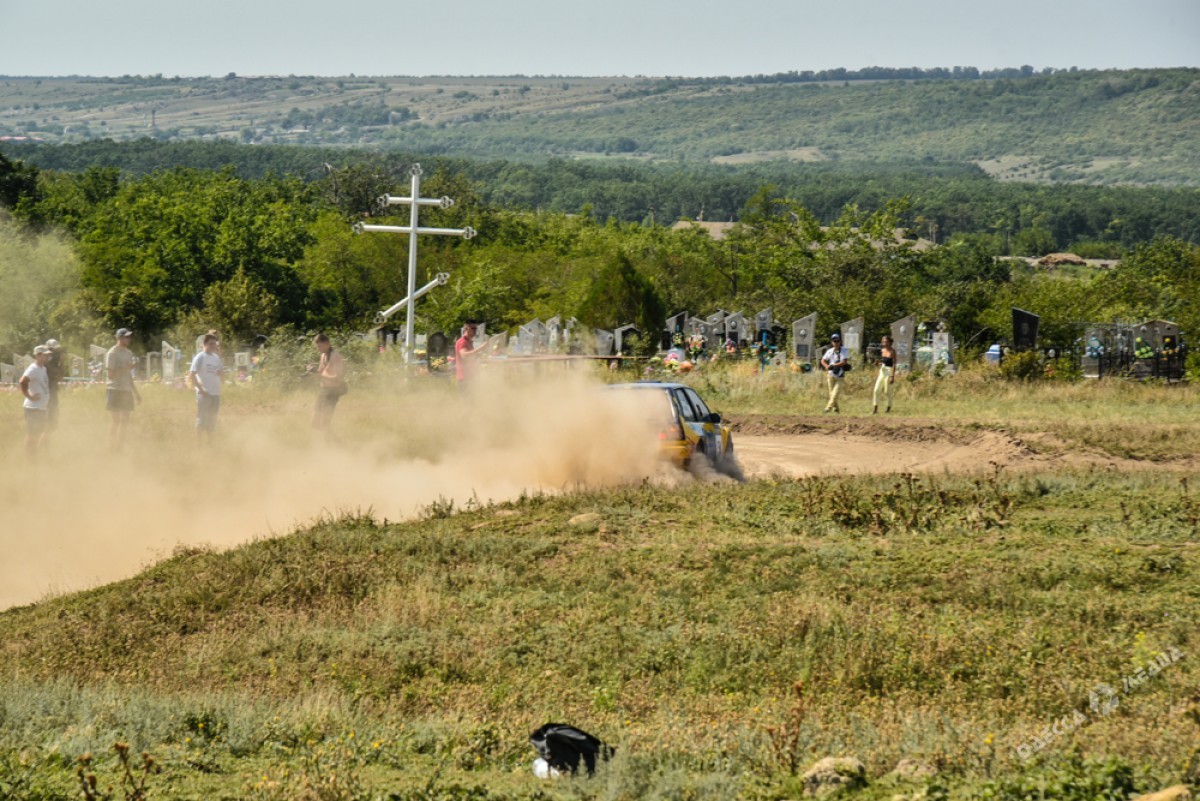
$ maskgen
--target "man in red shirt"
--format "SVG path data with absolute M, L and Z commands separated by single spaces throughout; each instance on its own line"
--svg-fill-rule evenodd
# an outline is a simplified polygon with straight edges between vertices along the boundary
M 474 321 L 467 321 L 463 327 L 461 337 L 456 341 L 455 348 L 456 374 L 460 392 L 466 393 L 478 370 L 477 361 L 482 358 L 486 343 L 475 346 L 474 338 L 478 328 L 478 323 Z

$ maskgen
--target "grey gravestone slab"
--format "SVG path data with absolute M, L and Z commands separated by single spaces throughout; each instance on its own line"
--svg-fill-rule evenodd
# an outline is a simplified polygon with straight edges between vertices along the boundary
M 892 323 L 890 327 L 890 333 L 896 354 L 896 369 L 912 369 L 915 338 L 915 317 L 910 315 Z
M 863 350 L 865 322 L 864 318 L 860 317 L 841 324 L 840 329 L 843 347 L 847 349 L 852 359 L 861 358 Z
M 792 350 L 795 358 L 802 362 L 812 363 L 814 358 L 815 330 L 817 319 L 817 313 L 812 313 L 801 319 L 794 321 L 792 325 Z
M 615 339 L 613 333 L 609 331 L 601 329 L 595 329 L 593 333 L 594 339 L 594 347 L 596 355 L 601 356 L 610 356 L 614 353 L 613 348 Z

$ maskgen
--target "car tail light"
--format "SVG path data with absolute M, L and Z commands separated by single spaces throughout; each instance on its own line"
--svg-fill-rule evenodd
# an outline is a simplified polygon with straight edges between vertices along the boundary
M 673 421 L 670 426 L 659 433 L 659 439 L 665 441 L 675 440 L 676 441 L 681 441 L 685 439 L 682 424 L 677 421 Z

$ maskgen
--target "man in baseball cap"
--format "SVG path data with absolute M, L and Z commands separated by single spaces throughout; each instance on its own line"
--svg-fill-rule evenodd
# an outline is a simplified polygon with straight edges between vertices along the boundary
M 107 374 L 107 408 L 113 418 L 110 430 L 110 447 L 117 452 L 123 447 L 129 416 L 136 404 L 140 404 L 141 398 L 133 379 L 136 360 L 129 348 L 134 332 L 127 328 L 119 328 L 116 332 L 116 344 L 107 352 L 105 362 Z
M 834 332 L 830 337 L 830 346 L 825 352 L 820 362 L 821 366 L 826 372 L 827 385 L 829 390 L 828 402 L 824 412 L 840 413 L 839 402 L 845 372 L 849 363 L 849 350 L 842 346 L 840 333 Z
M 49 391 L 46 364 L 50 357 L 52 351 L 44 345 L 39 345 L 34 348 L 34 362 L 27 367 L 17 383 L 24 397 L 23 403 L 26 426 L 25 446 L 27 455 L 31 459 L 35 458 L 43 440 L 47 424 L 47 408 L 49 401 Z

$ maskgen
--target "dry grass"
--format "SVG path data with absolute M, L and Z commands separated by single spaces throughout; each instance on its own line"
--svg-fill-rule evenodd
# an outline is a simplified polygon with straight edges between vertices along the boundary
M 906 787 L 884 776 L 904 756 L 935 764 L 951 797 L 1021 797 L 1026 784 L 1060 798 L 1124 797 L 1121 788 L 1152 789 L 1179 778 L 1198 732 L 1181 714 L 1194 692 L 1200 511 L 1194 472 L 1159 469 L 1128 473 L 1086 470 L 990 477 L 870 477 L 664 487 L 648 484 L 522 498 L 471 509 L 443 497 L 408 523 L 383 523 L 377 514 L 348 514 L 228 551 L 189 548 L 125 581 L 0 614 L 0 781 L 16 776 L 47 799 L 70 789 L 72 759 L 84 752 L 105 753 L 116 738 L 152 752 L 162 767 L 155 797 L 502 798 L 789 798 L 800 791 L 791 771 L 827 754 L 854 754 L 866 763 L 871 781 L 862 798 L 888 797 Z M 1064 428 L 1081 401 L 1132 450 L 1145 429 L 1119 424 L 1124 391 L 1146 404 L 1151 428 L 1186 424 L 1172 402 L 1194 390 L 1126 385 L 1013 388 L 968 375 L 905 385 L 899 403 L 943 409 L 951 425 L 994 425 L 971 415 L 1012 409 L 1019 425 Z M 620 746 L 618 761 L 597 781 L 543 785 L 529 778 L 527 733 L 548 720 L 571 721 Z M 726 409 L 769 412 L 820 398 L 820 388 L 792 374 L 756 378 L 736 372 L 717 388 Z M 1030 763 L 1019 752 L 1062 717 L 1084 709 L 1100 682 L 1121 689 L 1119 707 L 1055 739 Z M 303 438 L 302 400 L 272 391 L 256 397 L 282 436 Z M 363 390 L 344 422 L 379 418 L 381 408 L 412 408 Z M 1184 656 L 1126 693 L 1121 680 L 1176 651 Z M 175 397 L 151 395 L 143 424 L 178 416 Z M 410 445 L 413 453 L 439 444 L 427 425 Z M 796 680 L 806 686 L 803 714 L 794 707 Z M 581 512 L 596 512 L 600 519 L 571 524 Z

